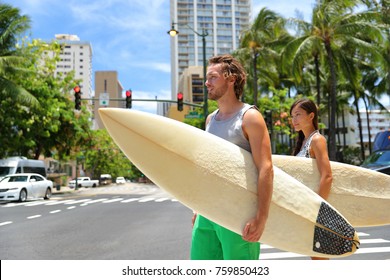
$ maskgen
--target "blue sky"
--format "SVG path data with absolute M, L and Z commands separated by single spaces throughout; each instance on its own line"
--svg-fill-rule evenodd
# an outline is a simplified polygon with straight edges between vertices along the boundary
M 21 13 L 29 16 L 32 21 L 32 28 L 28 35 L 32 38 L 39 38 L 43 40 L 49 40 L 54 39 L 55 34 L 76 34 L 83 41 L 90 41 L 93 51 L 93 71 L 110 70 L 117 70 L 120 82 L 125 89 L 132 88 L 134 98 L 147 98 L 170 99 L 171 94 L 170 77 L 170 37 L 166 34 L 170 27 L 170 0 L 26 0 L 5 0 L 1 1 L 21 9 Z M 253 16 L 256 16 L 262 7 L 266 7 L 277 12 L 286 17 L 294 16 L 298 9 L 304 16 L 307 21 L 315 0 L 303 0 L 299 1 L 283 0 L 253 0 Z M 133 102 L 133 108 L 154 113 L 156 109 L 156 102 Z

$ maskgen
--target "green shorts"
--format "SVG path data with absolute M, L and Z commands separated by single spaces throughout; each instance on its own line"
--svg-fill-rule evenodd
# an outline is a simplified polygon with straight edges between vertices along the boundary
M 260 243 L 256 242 L 248 242 L 242 239 L 242 236 L 223 227 L 215 223 L 198 214 L 192 232 L 191 259 L 194 260 L 258 260 L 260 255 Z

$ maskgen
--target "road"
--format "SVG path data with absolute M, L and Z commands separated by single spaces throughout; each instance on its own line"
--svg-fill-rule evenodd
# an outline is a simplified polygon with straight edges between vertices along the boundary
M 7 260 L 112 260 L 188 260 L 190 247 L 191 233 L 191 220 L 192 212 L 169 195 L 153 185 L 131 184 L 117 186 L 103 187 L 92 189 L 85 189 L 54 195 L 50 201 L 40 200 L 23 203 L 0 203 L 0 259 Z M 360 248 L 354 255 L 336 260 L 383 260 L 390 259 L 390 226 L 357 229 L 362 243 Z M 282 251 L 263 244 L 260 259 L 305 260 L 309 257 Z

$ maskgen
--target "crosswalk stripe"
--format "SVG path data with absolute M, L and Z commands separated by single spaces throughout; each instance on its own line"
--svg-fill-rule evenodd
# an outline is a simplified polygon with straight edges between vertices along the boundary
M 89 201 L 93 200 L 91 199 L 80 199 L 82 200 L 77 200 L 64 203 L 65 205 L 69 205 L 76 204 Z
M 103 199 L 98 199 L 85 202 L 79 206 L 84 206 L 96 203 L 101 202 L 108 200 L 108 198 L 101 198 Z
M 142 198 L 144 199 L 140 199 L 139 202 L 144 203 L 144 202 L 148 202 L 156 199 L 154 198 Z
M 130 198 L 132 199 L 122 200 L 121 203 L 127 203 L 137 201 L 140 199 L 138 198 Z
M 67 202 L 76 201 L 72 199 L 69 200 L 63 200 L 51 202 L 49 202 L 46 204 L 45 205 L 49 206 L 61 204 L 65 204 Z
M 120 201 L 124 199 L 122 198 L 117 198 L 109 200 L 108 200 L 101 202 L 104 203 L 110 203 Z
M 35 202 L 31 202 L 23 204 L 24 206 L 28 207 L 40 205 L 45 204 L 48 202 L 46 201 L 37 201 Z
M 390 243 L 390 240 L 380 239 L 361 239 L 360 242 L 362 244 L 366 244 L 381 243 Z
M 161 202 L 171 199 L 169 198 L 160 198 L 158 199 L 154 200 L 157 202 Z
M 178 200 L 170 197 L 161 197 L 159 198 L 151 197 L 147 197 L 135 198 L 126 199 L 122 198 L 117 198 L 111 199 L 107 198 L 95 199 L 96 200 L 90 199 L 81 199 L 77 200 L 73 199 L 64 200 L 46 201 L 35 201 L 24 203 L 9 203 L 1 207 L 7 207 L 26 206 L 31 207 L 41 205 L 45 205 L 50 206 L 62 204 L 66 205 L 70 205 L 82 203 L 80 206 L 84 206 L 100 202 L 104 203 L 119 202 L 125 203 L 137 201 L 143 203 L 152 201 L 159 202 L 169 201 L 174 202 L 178 202 Z
M 267 252 L 267 250 L 273 250 L 271 249 L 280 250 L 266 244 L 261 244 L 261 250 L 260 259 L 277 259 L 294 258 L 298 258 L 307 257 L 309 256 L 301 255 L 296 253 L 286 252 Z M 362 254 L 375 253 L 390 252 L 390 247 L 370 247 L 368 248 L 360 248 L 353 254 Z M 361 244 L 367 244 L 390 243 L 390 240 L 388 240 L 377 238 L 379 239 L 362 239 L 360 240 Z M 369 236 L 369 234 L 364 233 L 363 236 Z

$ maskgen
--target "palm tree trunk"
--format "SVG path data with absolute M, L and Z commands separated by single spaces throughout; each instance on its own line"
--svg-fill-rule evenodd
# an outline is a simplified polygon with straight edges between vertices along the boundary
M 253 103 L 256 107 L 257 106 L 258 92 L 257 79 L 258 81 L 257 74 L 257 59 L 258 55 L 256 51 L 254 49 L 253 51 Z
M 362 100 L 363 99 L 366 111 L 367 125 L 368 136 L 369 146 L 369 154 L 373 153 L 372 152 L 371 134 L 370 129 L 370 118 L 368 109 L 368 105 L 365 97 L 363 94 Z
M 317 53 L 314 57 L 315 67 L 316 76 L 316 80 L 317 98 L 317 105 L 319 106 L 321 101 L 320 92 L 321 85 L 320 84 L 321 80 L 320 77 L 319 60 L 318 55 Z
M 342 110 L 342 122 L 343 128 L 342 126 L 343 140 L 343 147 L 346 147 L 346 136 L 347 130 L 346 132 L 345 116 L 344 107 Z
M 359 135 L 360 139 L 361 155 L 362 160 L 366 159 L 365 158 L 365 152 L 363 138 L 361 119 L 359 109 L 357 95 L 355 90 L 353 90 L 354 102 L 355 107 L 357 115 L 358 123 Z
M 336 90 L 337 80 L 335 67 L 335 63 L 333 57 L 333 53 L 329 41 L 326 41 L 325 44 L 330 71 L 330 75 L 331 83 L 329 96 L 330 100 L 329 101 L 330 110 L 329 137 L 329 159 L 335 161 L 336 159 L 336 149 L 337 151 L 335 132 L 335 120 L 337 104 L 336 103 L 336 94 L 337 94 Z

